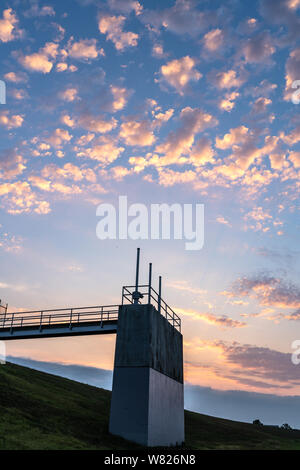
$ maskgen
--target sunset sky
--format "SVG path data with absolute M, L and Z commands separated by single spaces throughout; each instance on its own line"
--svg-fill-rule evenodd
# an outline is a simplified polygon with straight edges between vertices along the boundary
M 147 281 L 147 265 L 152 260 L 156 286 L 158 275 L 163 275 L 163 297 L 183 319 L 185 383 L 221 390 L 237 390 L 276 395 L 300 395 L 300 367 L 291 363 L 291 343 L 300 337 L 300 255 L 299 242 L 300 106 L 292 102 L 293 82 L 300 79 L 300 0 L 217 1 L 53 0 L 0 0 L 0 79 L 6 83 L 7 93 L 6 105 L 0 105 L 0 297 L 14 310 L 113 304 L 120 303 L 122 285 L 134 283 L 136 247 L 141 246 L 142 280 Z M 129 203 L 205 204 L 205 244 L 201 251 L 185 251 L 183 240 L 99 240 L 96 236 L 96 208 L 101 201 L 117 205 L 119 195 L 127 195 Z M 8 355 L 44 361 L 112 369 L 115 336 L 86 337 L 7 342 Z

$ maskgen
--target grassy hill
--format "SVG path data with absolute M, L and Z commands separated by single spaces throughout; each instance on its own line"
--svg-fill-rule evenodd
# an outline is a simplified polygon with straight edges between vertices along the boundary
M 108 424 L 111 392 L 27 368 L 8 363 L 0 366 L 0 449 L 75 449 L 136 450 L 142 447 L 110 435 L 108 431 Z M 287 431 L 271 426 L 257 427 L 251 424 L 236 422 L 185 411 L 186 429 L 186 449 L 300 449 L 300 430 Z

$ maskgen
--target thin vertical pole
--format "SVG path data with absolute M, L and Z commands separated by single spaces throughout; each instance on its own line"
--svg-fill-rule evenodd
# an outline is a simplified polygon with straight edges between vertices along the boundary
M 136 271 L 136 283 L 135 290 L 138 291 L 139 275 L 139 268 L 140 252 L 140 248 L 137 248 L 137 254 Z
M 151 304 L 151 297 L 152 281 L 152 263 L 149 263 L 149 284 L 148 289 L 149 287 L 148 296 L 148 303 Z
M 3 327 L 5 327 L 6 319 L 7 314 L 8 304 L 6 304 L 4 315 Z
M 162 278 L 163 277 L 159 276 L 159 289 L 158 304 L 158 312 L 161 313 L 161 290 Z

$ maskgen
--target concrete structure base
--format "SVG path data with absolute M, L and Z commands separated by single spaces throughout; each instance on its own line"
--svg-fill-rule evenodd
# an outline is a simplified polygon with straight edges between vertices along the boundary
M 175 446 L 184 443 L 184 397 L 182 384 L 151 368 L 145 367 L 122 367 L 115 370 L 114 375 L 110 422 L 110 432 L 114 434 L 145 446 Z
M 184 441 L 184 407 L 183 372 L 182 335 L 151 305 L 127 305 L 120 308 L 117 333 L 110 421 L 109 429 L 111 433 L 140 444 L 151 447 L 158 446 L 172 446 L 181 445 Z

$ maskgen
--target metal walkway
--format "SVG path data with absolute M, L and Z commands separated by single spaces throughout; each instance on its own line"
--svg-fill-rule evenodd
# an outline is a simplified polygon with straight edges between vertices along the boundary
M 121 306 L 117 305 L 100 306 L 46 310 L 32 311 L 8 313 L 8 308 L 7 304 L 3 305 L 0 299 L 0 340 L 30 339 L 34 338 L 100 334 L 117 333 L 117 329 L 119 310 Z M 132 286 L 123 286 L 122 293 L 122 307 L 125 303 L 138 304 L 144 303 L 154 305 L 157 310 L 174 328 L 181 332 L 181 320 L 169 305 L 161 298 L 161 276 L 159 276 L 159 293 L 152 286 L 152 263 L 149 264 L 149 283 L 146 285 L 140 285 L 138 281 L 139 277 L 139 258 L 140 250 L 138 247 L 137 252 L 136 285 Z
M 88 335 L 116 333 L 117 329 L 119 311 L 120 305 L 109 305 L 107 306 L 100 306 L 32 311 L 8 313 L 7 308 L 0 311 L 0 340 L 9 340 L 58 337 L 63 336 Z M 155 290 L 149 285 L 139 285 L 139 298 L 138 303 L 148 303 L 154 305 L 162 316 L 176 329 L 181 331 L 181 321 L 174 311 L 169 307 Z M 133 298 L 136 291 L 136 286 L 124 286 L 122 290 L 122 305 L 134 302 Z
M 107 306 L 81 307 L 80 308 L 62 309 L 7 313 L 9 312 L 0 313 L 0 340 L 9 340 L 65 336 L 84 335 L 116 333 L 119 308 L 117 304 Z

